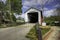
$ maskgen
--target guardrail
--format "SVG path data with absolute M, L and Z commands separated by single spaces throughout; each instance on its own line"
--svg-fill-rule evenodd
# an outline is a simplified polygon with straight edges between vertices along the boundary
M 41 28 L 39 27 L 39 23 L 36 23 L 35 29 L 36 27 L 36 32 L 38 40 L 42 40 L 42 37 Z

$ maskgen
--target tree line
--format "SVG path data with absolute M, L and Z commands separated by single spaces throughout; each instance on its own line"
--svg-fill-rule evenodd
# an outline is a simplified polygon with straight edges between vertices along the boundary
M 3 1 L 0 1 L 0 24 L 6 22 L 4 21 L 16 22 L 16 17 L 15 19 L 14 13 L 19 14 L 23 11 L 21 10 L 22 4 L 22 0 L 6 0 L 5 4 Z

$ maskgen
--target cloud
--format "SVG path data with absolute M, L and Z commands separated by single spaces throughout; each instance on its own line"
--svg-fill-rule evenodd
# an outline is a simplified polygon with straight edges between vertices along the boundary
M 37 5 L 41 5 L 39 4 L 43 1 L 43 3 L 47 1 L 47 0 L 44 1 L 44 0 L 29 0 L 31 1 L 27 0 L 29 1 L 25 0 L 22 4 L 23 4 L 23 8 L 29 8 L 26 6 L 32 7 L 36 7 L 38 10 L 38 8 L 42 7 L 40 6 L 37 7 Z M 44 8 L 44 10 L 49 10 L 46 8 Z
M 46 4 L 44 3 L 48 2 L 46 6 L 44 6 L 44 11 L 50 10 L 54 8 L 54 7 L 58 7 L 60 5 L 54 5 L 53 3 L 51 7 L 51 2 L 52 2 L 56 3 L 54 2 L 58 0 L 26 0 L 21 4 L 23 4 L 23 8 L 22 6 L 23 10 L 23 12 L 30 8 L 30 7 L 34 7 L 41 10 L 41 5 L 39 4 Z
M 23 6 L 23 8 L 30 8 L 27 6 Z
M 37 0 L 37 4 L 43 5 L 49 0 Z
M 1 0 L 5 3 L 7 1 L 5 0 Z
M 44 6 L 47 1 L 47 4 L 54 1 L 55 0 L 25 0 L 22 4 L 23 6 L 27 6 L 34 7 L 38 5 L 40 5 L 40 8 L 43 4 Z
M 26 6 L 30 6 L 37 5 L 35 0 L 29 1 L 27 1 L 27 0 L 22 3 L 22 4 Z
M 50 10 L 49 9 L 45 7 L 42 9 L 41 7 L 40 10 L 46 11 Z
M 53 16 L 54 14 L 55 12 L 56 14 L 55 10 L 57 9 L 51 9 L 53 10 L 44 11 L 44 16 L 49 17 L 49 16 Z
M 53 2 L 57 0 L 48 0 L 47 4 L 51 4 L 49 3 Z
M 60 4 L 58 4 L 53 7 L 60 7 Z

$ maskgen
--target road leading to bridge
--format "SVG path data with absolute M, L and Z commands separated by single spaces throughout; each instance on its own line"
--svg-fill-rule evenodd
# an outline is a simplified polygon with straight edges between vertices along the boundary
M 30 40 L 25 37 L 26 35 L 29 31 L 35 24 L 25 24 L 23 25 L 22 25 L 15 27 L 4 28 L 0 29 L 0 40 Z

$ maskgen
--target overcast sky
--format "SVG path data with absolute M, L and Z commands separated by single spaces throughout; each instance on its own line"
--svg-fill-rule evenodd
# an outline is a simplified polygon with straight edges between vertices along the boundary
M 55 9 L 59 7 L 60 9 L 60 0 L 22 0 L 22 6 L 23 4 L 22 11 L 23 13 L 31 7 L 34 7 L 40 10 L 41 9 L 41 5 L 44 5 L 44 11 L 45 9 L 44 13 L 45 17 L 47 14 L 48 16 L 52 15 L 53 11 L 55 10 L 57 10 Z
M 5 3 L 6 0 L 0 0 L 1 1 L 3 1 Z
M 23 12 L 30 8 L 30 7 L 34 7 L 38 9 L 42 9 L 41 8 L 42 3 L 44 5 L 44 9 L 47 10 L 53 9 L 57 7 L 60 7 L 60 0 L 22 0 L 23 9 L 22 7 L 23 11 Z

